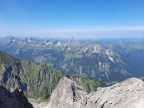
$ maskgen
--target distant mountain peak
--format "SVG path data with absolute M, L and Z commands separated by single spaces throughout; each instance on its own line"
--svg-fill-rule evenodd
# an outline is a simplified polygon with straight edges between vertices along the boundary
M 23 41 L 25 42 L 29 42 L 29 43 L 33 41 L 37 40 L 37 38 L 24 38 Z
M 59 40 L 57 40 L 53 42 L 54 45 L 59 46 L 62 44 Z
M 12 35 L 8 35 L 10 36 L 6 36 L 5 39 L 16 39 L 16 37 Z
M 76 38 L 72 37 L 68 42 L 69 45 L 79 45 L 81 43 L 78 42 Z

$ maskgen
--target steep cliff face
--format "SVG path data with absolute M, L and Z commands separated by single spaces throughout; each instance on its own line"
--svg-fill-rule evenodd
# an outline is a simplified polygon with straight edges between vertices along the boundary
M 21 91 L 26 91 L 27 95 L 34 97 L 39 97 L 48 98 L 59 81 L 59 79 L 66 75 L 63 74 L 63 73 L 51 67 L 43 65 L 39 65 L 35 64 L 32 62 L 19 59 L 13 57 L 5 53 L 0 51 L 0 84 L 1 84 L 6 87 L 10 89 L 11 88 L 18 88 L 23 90 Z
M 77 85 L 77 84 L 70 80 L 66 78 L 62 78 L 54 91 L 51 96 L 51 99 L 48 105 L 42 108 L 143 108 L 144 106 L 144 82 L 141 80 L 135 78 L 131 78 L 122 82 L 109 87 L 101 88 L 100 88 L 95 92 L 88 94 L 85 90 L 85 89 Z
M 0 108 L 33 108 L 32 104 L 30 104 L 25 96 L 24 96 L 22 91 L 17 89 L 13 90 L 13 92 L 9 92 L 7 89 L 2 86 L 0 86 Z

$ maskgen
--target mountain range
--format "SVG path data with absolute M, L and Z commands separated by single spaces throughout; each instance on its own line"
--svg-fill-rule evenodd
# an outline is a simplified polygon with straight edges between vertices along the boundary
M 143 78 L 143 70 L 144 48 L 143 43 L 120 43 L 122 42 L 114 43 L 97 44 L 93 43 L 81 43 L 75 40 L 70 40 L 67 42 L 41 40 L 34 38 L 30 38 L 20 39 L 13 37 L 8 37 L 0 40 L 0 48 L 6 52 L 0 51 L 0 89 L 1 93 L 0 98 L 0 106 L 8 106 L 15 105 L 19 107 L 32 107 L 32 106 L 25 97 L 35 99 L 39 101 L 36 105 L 32 102 L 35 108 L 38 104 L 42 108 L 105 108 L 129 108 L 142 108 L 143 106 L 144 97 L 143 93 L 144 89 L 144 84 L 142 80 L 134 78 L 126 79 L 134 76 Z M 46 102 L 43 107 L 39 104 L 44 101 Z M 8 92 L 6 88 L 9 90 L 14 92 Z M 112 84 L 117 82 L 121 82 L 113 85 Z M 108 85 L 112 85 L 113 86 L 104 87 Z M 5 105 L 5 99 L 8 102 Z M 22 90 L 24 92 L 23 96 Z M 126 80 L 122 82 L 122 80 Z
M 112 40 L 112 41 L 108 40 L 108 43 L 106 40 L 102 41 L 90 42 L 92 41 L 86 42 L 80 42 L 74 39 L 67 41 L 51 40 L 53 41 L 33 38 L 27 38 L 21 39 L 14 37 L 6 37 L 0 40 L 0 50 L 1 50 L 15 57 L 22 59 L 31 61 L 37 64 L 43 64 L 54 67 L 55 68 L 65 73 L 66 74 L 77 74 L 92 77 L 97 79 L 103 82 L 110 82 L 121 81 L 131 77 L 143 77 L 144 75 L 144 66 L 143 68 L 144 63 L 143 58 L 144 60 L 144 44 L 140 41 L 139 43 L 139 40 L 135 42 L 131 41 L 116 41 Z

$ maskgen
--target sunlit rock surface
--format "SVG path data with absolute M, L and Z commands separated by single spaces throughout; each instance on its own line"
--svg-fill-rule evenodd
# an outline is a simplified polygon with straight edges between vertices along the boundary
M 44 107 L 42 108 L 144 108 L 144 83 L 142 80 L 135 78 L 131 78 L 122 82 L 109 87 L 101 88 L 97 88 L 99 89 L 95 92 L 88 94 L 84 88 L 79 86 L 75 83 L 69 79 L 64 77 L 65 78 L 62 78 L 54 91 L 51 96 L 50 102 Z

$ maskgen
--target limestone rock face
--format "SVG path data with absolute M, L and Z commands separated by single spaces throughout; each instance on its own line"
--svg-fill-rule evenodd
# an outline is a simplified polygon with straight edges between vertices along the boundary
M 45 108 L 49 107 L 47 108 L 73 108 L 77 106 L 79 108 L 81 108 L 84 103 L 82 102 L 86 101 L 86 97 L 84 97 L 88 94 L 86 90 L 82 87 L 77 85 L 76 83 L 65 77 L 63 77 L 60 81 L 56 88 L 53 92 L 51 96 L 51 99 L 47 107 Z
M 0 86 L 0 108 L 33 108 L 33 106 L 29 103 L 27 99 L 23 94 L 23 92 L 17 89 L 13 90 L 13 92 L 9 92 L 7 89 L 2 86 Z
M 99 89 L 95 92 L 88 94 L 85 89 L 77 85 L 77 84 L 70 80 L 66 78 L 62 78 L 53 93 L 52 93 L 50 101 L 47 106 L 43 107 L 46 108 L 144 108 L 144 83 L 142 80 L 134 78 L 131 78 L 122 82 L 109 87 L 101 88 L 97 88 Z
M 99 88 L 97 92 L 91 93 L 86 97 L 88 98 L 86 108 L 91 108 L 93 106 L 94 106 L 93 108 L 143 108 L 144 106 L 144 82 L 140 80 L 135 78 L 131 78 L 131 79 L 126 80 L 120 83 L 114 85 L 110 87 L 103 88 Z

